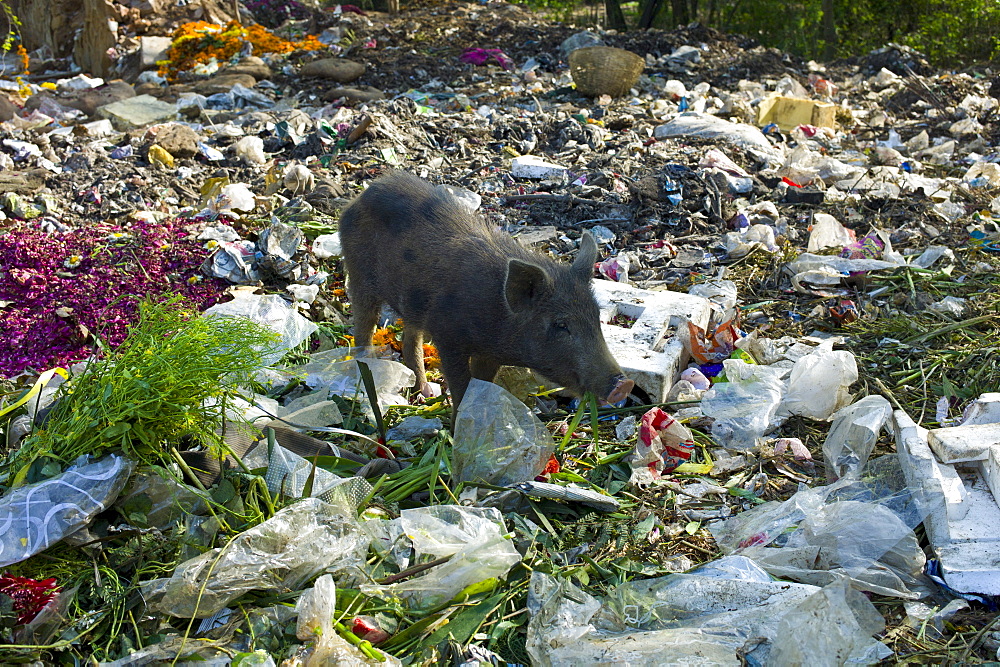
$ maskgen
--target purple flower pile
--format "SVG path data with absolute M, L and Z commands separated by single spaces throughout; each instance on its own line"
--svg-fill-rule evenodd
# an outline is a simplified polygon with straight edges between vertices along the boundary
M 0 231 L 0 377 L 11 377 L 25 371 L 38 372 L 56 365 L 65 365 L 90 356 L 96 350 L 95 337 L 103 344 L 114 347 L 125 338 L 128 326 L 136 320 L 138 303 L 144 296 L 179 294 L 189 300 L 193 308 L 203 309 L 219 301 L 226 284 L 222 280 L 202 279 L 199 268 L 209 252 L 183 228 L 190 220 L 178 219 L 162 223 L 134 222 L 127 229 L 104 223 L 63 232 L 44 232 L 37 223 L 17 222 Z

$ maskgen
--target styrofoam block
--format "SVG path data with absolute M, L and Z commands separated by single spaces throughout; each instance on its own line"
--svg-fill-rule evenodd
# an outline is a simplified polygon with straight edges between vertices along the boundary
M 928 439 L 929 445 L 942 463 L 953 463 L 985 460 L 991 447 L 1000 444 L 1000 423 L 984 423 L 986 424 L 966 425 L 934 429 L 929 432 Z
M 962 425 L 971 425 L 995 423 L 1000 422 L 1000 393 L 993 392 L 983 394 L 966 408 Z
M 941 565 L 941 570 L 947 584 L 956 591 L 964 593 L 978 593 L 988 595 L 1000 595 L 1000 557 L 995 544 L 970 543 L 972 544 L 959 543 L 950 545 L 934 551 Z
M 989 454 L 982 468 L 982 473 L 990 489 L 996 503 L 1000 506 L 1000 446 L 994 446 L 990 448 Z
M 687 360 L 686 350 L 676 335 L 677 327 L 689 320 L 703 329 L 708 325 L 712 307 L 711 302 L 705 298 L 677 292 L 644 290 L 622 283 L 596 279 L 593 283 L 595 296 L 601 310 L 602 330 L 609 349 L 627 375 L 655 402 L 664 402 L 667 394 Z M 626 327 L 609 323 L 617 314 L 636 319 L 632 326 Z
M 923 489 L 929 498 L 933 498 L 936 494 L 941 494 L 945 507 L 930 507 L 931 514 L 925 522 L 929 536 L 933 534 L 945 540 L 950 539 L 947 528 L 949 520 L 958 520 L 963 519 L 969 507 L 964 503 L 967 498 L 967 491 L 963 482 L 953 466 L 943 465 L 936 460 L 927 442 L 927 430 L 917 425 L 903 410 L 895 410 L 892 422 L 897 448 L 897 453 L 908 485 L 915 488 Z
M 531 155 L 523 155 L 512 159 L 511 175 L 517 178 L 542 179 L 560 179 L 568 170 L 567 168 L 547 161 L 537 156 Z

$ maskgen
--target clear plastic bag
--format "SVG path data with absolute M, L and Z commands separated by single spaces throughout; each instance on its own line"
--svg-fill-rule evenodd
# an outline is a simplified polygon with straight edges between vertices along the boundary
M 726 448 L 741 450 L 753 448 L 759 438 L 776 425 L 774 418 L 784 393 L 785 385 L 778 370 L 763 366 L 749 364 L 741 360 L 728 359 L 723 362 L 727 382 L 718 382 L 703 395 L 701 406 L 702 412 L 715 420 L 712 426 L 712 435 Z
M 316 498 L 308 498 L 285 508 L 266 521 L 236 536 L 223 547 L 214 549 L 180 564 L 171 577 L 142 583 L 141 590 L 151 610 L 183 618 L 206 618 L 218 612 L 233 600 L 251 590 L 283 591 L 293 590 L 323 570 L 359 567 L 363 565 L 369 541 L 350 509 L 330 504 Z
M 371 492 L 372 487 L 363 477 L 342 477 L 321 468 L 315 467 L 311 461 L 279 445 L 270 448 L 266 443 L 261 443 L 252 449 L 242 460 L 249 469 L 267 468 L 264 476 L 269 492 L 293 498 L 302 498 L 308 480 L 313 477 L 311 496 L 329 503 L 355 508 Z
M 375 356 L 380 352 L 377 348 L 352 348 L 335 349 L 312 354 L 310 362 L 294 369 L 296 373 L 305 377 L 306 384 L 313 388 L 325 387 L 333 394 L 358 400 L 370 418 L 374 418 L 360 372 L 358 362 L 364 362 L 371 372 L 380 406 L 383 411 L 390 405 L 405 405 L 409 403 L 400 393 L 406 388 L 415 384 L 415 373 L 401 363 Z
M 168 471 L 157 466 L 150 466 L 139 471 L 133 478 L 125 493 L 115 504 L 122 514 L 138 525 L 165 529 L 191 515 L 199 515 L 207 513 L 207 504 L 205 494 L 179 481 Z M 142 517 L 136 517 L 135 512 L 141 513 Z
M 875 665 L 893 654 L 887 646 L 871 638 L 885 631 L 885 621 L 873 604 L 861 593 L 851 588 L 846 581 L 839 581 L 824 588 L 797 605 L 784 615 L 771 651 L 770 662 L 776 665 L 807 665 L 818 667 L 840 667 L 846 664 L 857 665 Z
M 883 428 L 892 414 L 892 407 L 888 400 L 879 395 L 870 395 L 838 411 L 833 417 L 833 422 L 823 445 L 823 451 L 828 473 L 839 478 L 856 474 L 866 463 Z
M 270 328 L 281 336 L 280 343 L 267 351 L 262 360 L 263 365 L 271 365 L 280 360 L 286 351 L 300 344 L 317 330 L 317 326 L 300 314 L 279 295 L 243 295 L 231 301 L 214 305 L 205 311 L 204 316 L 218 316 L 243 317 Z
M 858 369 L 854 355 L 848 351 L 833 351 L 831 340 L 823 343 L 810 354 L 796 361 L 788 380 L 785 396 L 779 409 L 779 414 L 798 415 L 818 420 L 827 420 L 838 410 L 846 405 L 852 399 L 848 389 L 858 378 Z
M 536 416 L 514 396 L 499 386 L 489 382 L 473 379 L 470 383 L 459 409 L 454 432 L 454 445 L 452 453 L 452 479 L 461 482 L 482 482 L 502 486 L 506 486 L 532 479 L 543 471 L 554 450 L 554 443 L 550 433 Z
M 619 585 L 602 601 L 588 595 L 569 582 L 535 571 L 529 588 L 528 607 L 531 616 L 528 626 L 527 649 L 534 665 L 700 664 L 704 665 L 777 664 L 813 664 L 775 662 L 772 647 L 780 643 L 796 645 L 794 630 L 789 638 L 782 634 L 812 619 L 797 610 L 824 591 L 815 586 L 772 581 L 767 577 L 733 577 L 697 574 L 678 574 Z M 838 651 L 847 646 L 852 656 L 857 646 L 877 654 L 885 653 L 867 632 L 872 626 L 869 615 L 874 609 L 868 602 L 869 610 L 858 604 L 859 618 L 854 617 L 853 607 L 839 606 L 835 620 L 854 630 L 839 636 Z
M 86 527 L 94 517 L 112 504 L 126 484 L 135 466 L 128 459 L 112 454 L 92 463 L 77 463 L 54 477 L 8 491 L 0 500 L 0 567 L 19 562 L 44 550 L 68 536 Z
M 455 505 L 437 505 L 401 511 L 401 517 L 387 523 L 387 539 L 393 559 L 401 570 L 418 563 L 450 556 L 450 560 L 404 581 L 386 585 L 363 584 L 360 590 L 370 595 L 400 597 L 421 608 L 431 607 L 449 601 L 466 587 L 485 580 L 504 576 L 521 558 L 509 537 L 500 512 L 493 508 L 464 507 Z
M 841 579 L 850 579 L 856 588 L 884 595 L 913 599 L 921 595 L 924 583 L 920 575 L 926 559 L 912 529 L 923 520 L 930 506 L 924 492 L 906 487 L 897 459 L 891 456 L 875 460 L 865 468 L 865 480 L 847 478 L 829 486 L 812 488 L 803 486 L 787 501 L 766 503 L 709 528 L 722 552 L 748 556 L 773 576 L 816 585 L 827 585 Z
M 296 636 L 300 641 L 313 643 L 307 649 L 296 654 L 296 663 L 306 667 L 325 667 L 329 665 L 349 665 L 353 666 L 374 665 L 397 666 L 401 664 L 399 660 L 392 656 L 383 652 L 384 660 L 378 661 L 368 657 L 360 650 L 343 639 L 333 628 L 332 621 L 337 616 L 336 603 L 336 586 L 332 576 L 326 574 L 319 577 L 312 588 L 308 589 L 300 596 L 295 608 L 297 613 Z

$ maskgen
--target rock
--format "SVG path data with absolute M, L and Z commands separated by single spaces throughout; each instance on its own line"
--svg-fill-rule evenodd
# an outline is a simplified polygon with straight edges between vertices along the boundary
M 249 56 L 238 63 L 225 69 L 223 73 L 230 74 L 246 74 L 251 76 L 257 81 L 270 79 L 273 74 L 271 69 L 261 58 L 254 56 Z
M 124 81 L 116 80 L 102 87 L 81 91 L 77 91 L 57 94 L 46 90 L 31 96 L 25 103 L 25 111 L 30 112 L 39 108 L 45 99 L 53 100 L 61 106 L 78 110 L 89 116 L 93 116 L 99 107 L 133 97 L 136 93 L 133 87 Z
M 234 85 L 239 84 L 252 89 L 256 84 L 256 79 L 249 74 L 241 73 L 234 73 L 222 72 L 206 80 L 197 83 L 194 87 L 194 91 L 200 94 L 207 96 L 219 93 L 225 93 L 230 91 Z
M 200 139 L 197 133 L 188 126 L 178 123 L 171 123 L 160 128 L 156 135 L 156 143 L 163 148 L 175 158 L 185 158 L 192 157 L 198 153 L 198 143 Z
M 135 91 L 137 95 L 150 95 L 159 98 L 164 97 L 166 90 L 164 87 L 153 83 L 142 83 L 135 86 Z
M 104 105 L 98 109 L 98 115 L 110 119 L 115 128 L 122 132 L 152 124 L 173 120 L 176 116 L 176 107 L 148 95 L 143 95 Z
M 301 77 L 314 77 L 330 79 L 340 83 L 350 83 L 361 77 L 366 71 L 366 65 L 345 59 L 332 58 L 318 60 L 307 63 L 301 67 L 300 72 Z
M 17 115 L 19 111 L 18 107 L 11 102 L 7 95 L 0 93 L 0 121 L 9 121 L 13 116 Z
M 369 86 L 361 86 L 357 87 L 341 87 L 330 89 L 322 95 L 324 100 L 331 101 L 342 100 L 350 104 L 362 103 L 377 100 L 386 99 L 384 92 L 376 88 Z
M 143 71 L 152 70 L 157 67 L 157 62 L 166 59 L 166 53 L 172 42 L 171 37 L 144 35 L 139 38 L 139 48 L 125 58 L 125 62 L 122 69 L 122 76 L 129 81 L 134 81 Z

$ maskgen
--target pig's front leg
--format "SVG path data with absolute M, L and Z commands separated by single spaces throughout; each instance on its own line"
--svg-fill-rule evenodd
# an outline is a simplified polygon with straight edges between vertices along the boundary
M 448 353 L 439 348 L 441 367 L 451 393 L 452 405 L 452 422 L 453 426 L 460 405 L 471 379 L 469 356 Z
M 490 357 L 480 356 L 472 356 L 470 364 L 472 377 L 487 381 L 492 382 L 500 368 L 500 364 L 494 359 Z

